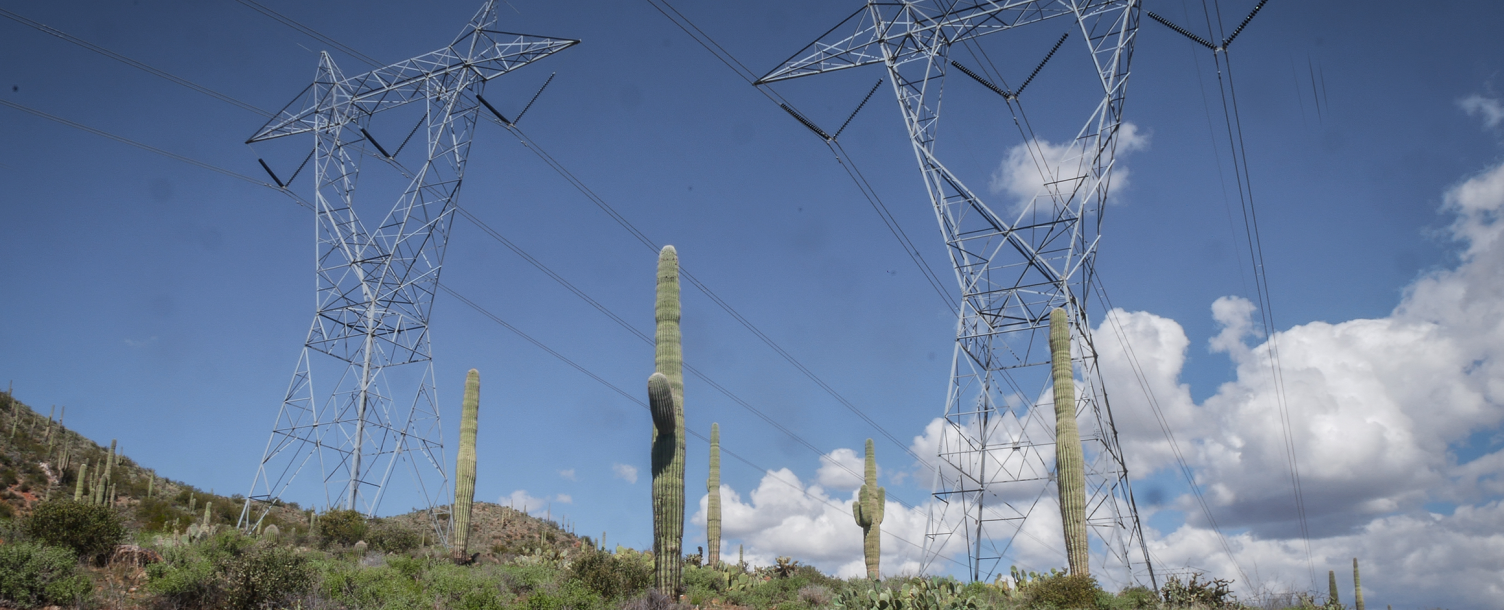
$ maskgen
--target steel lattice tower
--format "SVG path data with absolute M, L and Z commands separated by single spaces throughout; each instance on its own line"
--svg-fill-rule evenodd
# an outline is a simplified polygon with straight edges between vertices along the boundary
M 1028 520 L 1042 504 L 1059 507 L 1054 490 L 1054 426 L 1048 338 L 1049 310 L 1062 306 L 1070 313 L 1074 366 L 1079 389 L 1077 411 L 1086 458 L 1087 502 L 1093 574 L 1124 582 L 1153 582 L 1153 575 L 1097 362 L 1086 308 L 1103 208 L 1106 204 L 1140 6 L 1136 0 L 1053 0 L 872 1 L 758 82 L 762 84 L 873 64 L 886 65 L 960 288 L 961 303 L 924 556 L 926 570 L 940 554 L 955 552 L 964 541 L 971 580 L 993 577 Z M 1043 188 L 1017 210 L 985 203 L 944 165 L 935 153 L 940 103 L 953 47 L 1048 20 L 1072 20 L 1070 31 L 1086 41 L 1101 98 L 1061 155 L 1044 156 L 1045 147 L 1035 147 Z M 990 86 L 1016 104 L 1018 95 Z
M 315 82 L 247 141 L 251 143 L 311 132 L 314 136 L 317 311 L 240 517 L 240 527 L 253 527 L 266 513 L 252 514 L 252 501 L 277 501 L 304 469 L 316 468 L 327 508 L 342 507 L 373 515 L 399 462 L 407 463 L 442 541 L 448 528 L 438 506 L 447 504 L 448 487 L 428 325 L 455 208 L 486 82 L 573 45 L 579 41 L 494 31 L 497 3 L 488 0 L 450 46 L 353 77 L 345 77 L 328 54 L 322 53 Z M 423 103 L 423 113 L 412 133 L 426 127 L 426 155 L 414 171 L 397 158 L 406 142 L 391 154 L 370 134 L 375 115 L 412 103 Z M 407 185 L 377 226 L 367 226 L 357 214 L 355 192 L 362 161 L 369 157 L 394 170 Z M 316 377 L 324 389 L 315 391 Z

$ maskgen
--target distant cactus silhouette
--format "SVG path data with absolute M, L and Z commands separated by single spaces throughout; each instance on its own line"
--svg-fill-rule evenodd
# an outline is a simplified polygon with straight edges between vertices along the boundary
M 852 507 L 856 523 L 863 529 L 863 549 L 868 578 L 876 580 L 880 577 L 880 525 L 884 518 L 885 502 L 885 489 L 877 485 L 875 453 L 872 439 L 868 438 L 865 445 L 865 462 L 864 483 L 860 489 L 858 499 Z
M 1089 552 L 1085 515 L 1085 485 L 1083 468 L 1084 458 L 1076 418 L 1076 406 L 1071 355 L 1070 330 L 1066 311 L 1060 307 L 1051 311 L 1049 343 L 1051 354 L 1054 402 L 1056 421 L 1056 449 L 1057 485 L 1068 565 L 1071 574 L 1089 575 Z

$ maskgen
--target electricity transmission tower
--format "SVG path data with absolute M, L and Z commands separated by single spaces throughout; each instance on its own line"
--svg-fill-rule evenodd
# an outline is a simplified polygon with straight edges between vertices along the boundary
M 488 0 L 449 46 L 357 76 L 345 77 L 328 54 L 322 53 L 314 83 L 249 139 L 249 143 L 312 132 L 315 191 L 317 311 L 239 519 L 240 527 L 253 527 L 266 513 L 252 514 L 252 501 L 278 501 L 306 470 L 319 480 L 301 482 L 298 490 L 323 491 L 322 505 L 374 514 L 399 463 L 406 462 L 442 541 L 448 529 L 441 514 L 448 488 L 428 325 L 467 158 L 488 81 L 573 45 L 579 41 L 494 31 L 498 3 Z M 357 214 L 355 192 L 362 163 L 369 157 L 394 171 L 401 193 L 376 226 L 365 224 Z M 414 103 L 419 116 L 407 138 L 390 151 L 373 137 L 375 115 Z M 407 155 L 421 164 L 410 170 L 400 156 L 410 141 L 426 149 Z
M 1049 311 L 1059 306 L 1069 311 L 1078 400 L 1076 407 L 1086 459 L 1087 505 L 1093 575 L 1121 582 L 1153 582 L 1153 575 L 1097 362 L 1086 306 L 1103 209 L 1106 204 L 1140 7 L 1136 0 L 1051 0 L 871 1 L 759 81 L 763 84 L 873 64 L 886 65 L 957 279 L 962 297 L 925 547 L 925 568 L 939 556 L 966 549 L 971 580 L 989 579 L 1030 537 L 1062 547 L 1060 529 L 1030 533 L 1023 526 L 1059 502 L 1054 492 L 1054 423 L 1048 339 Z M 1016 109 L 1024 85 L 1010 92 L 950 59 L 951 52 L 984 36 L 1052 23 L 1085 42 L 1087 56 L 1071 59 L 1091 69 L 1093 110 L 1064 146 L 1045 146 L 1029 132 L 1024 138 L 1042 185 L 1027 202 L 989 206 L 948 169 L 935 152 L 941 100 L 947 74 L 953 66 L 997 93 Z

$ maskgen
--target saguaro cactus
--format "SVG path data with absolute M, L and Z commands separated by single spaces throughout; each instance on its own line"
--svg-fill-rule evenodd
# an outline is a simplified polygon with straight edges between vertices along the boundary
M 452 515 L 454 532 L 453 548 L 453 560 L 460 561 L 468 560 L 468 541 L 474 496 L 476 472 L 476 451 L 475 446 L 478 427 L 479 375 L 477 369 L 471 369 L 467 374 L 463 399 L 460 435 L 460 444 L 457 457 L 455 495 Z
M 720 456 L 718 423 L 713 423 L 710 436 L 709 473 L 707 484 L 708 499 L 707 504 L 707 544 L 709 551 L 707 558 L 707 565 L 711 567 L 719 567 L 719 552 L 721 541 L 721 501 L 719 489 L 720 485 Z
M 1334 570 L 1329 570 L 1329 593 L 1328 604 L 1332 606 L 1339 606 L 1340 603 Z
M 1050 315 L 1050 344 L 1056 424 L 1056 450 L 1057 484 L 1068 565 L 1071 574 L 1089 575 L 1089 551 L 1086 528 L 1085 505 L 1084 457 L 1077 424 L 1069 323 L 1064 308 L 1055 308 Z
M 655 585 L 661 593 L 676 596 L 681 585 L 684 502 L 684 465 L 685 457 L 682 356 L 680 329 L 680 308 L 677 253 L 673 246 L 666 246 L 661 250 L 658 264 L 655 311 L 656 326 L 655 343 L 655 373 L 649 380 L 649 394 L 655 427 L 652 450 L 654 533 Z
M 88 466 L 88 462 L 81 464 L 77 475 L 74 495 L 72 499 L 76 502 L 81 501 L 83 497 Z
M 852 508 L 856 523 L 863 529 L 865 562 L 869 579 L 878 579 L 880 563 L 880 525 L 884 517 L 885 489 L 877 485 L 875 453 L 872 439 L 868 438 L 865 445 L 865 462 L 864 483 L 860 489 L 857 501 L 853 503 Z
M 1356 557 L 1353 560 L 1353 573 L 1355 592 L 1355 610 L 1365 610 L 1365 606 L 1362 592 L 1358 561 Z

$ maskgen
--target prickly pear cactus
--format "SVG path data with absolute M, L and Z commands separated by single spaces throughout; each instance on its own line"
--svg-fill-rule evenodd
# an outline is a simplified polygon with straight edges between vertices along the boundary
M 865 445 L 866 456 L 865 461 L 864 483 L 859 492 L 858 499 L 852 506 L 855 521 L 863 530 L 863 547 L 868 579 L 878 579 L 880 574 L 880 525 L 884 517 L 885 489 L 877 485 L 875 454 L 872 439 L 868 438 Z
M 1071 356 L 1070 331 L 1066 310 L 1057 307 L 1050 314 L 1050 343 L 1056 423 L 1056 448 L 1057 484 L 1068 564 L 1071 574 L 1089 575 L 1089 552 L 1086 527 L 1085 504 L 1084 458 L 1076 420 L 1076 406 Z

